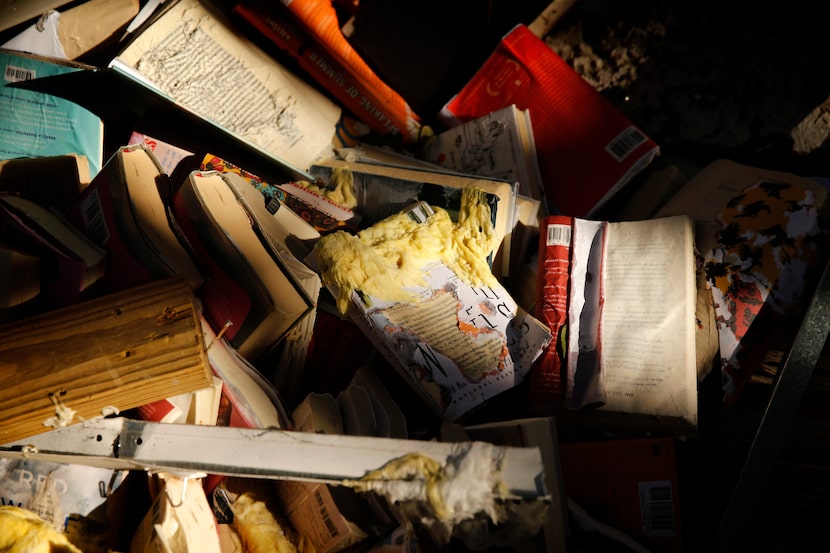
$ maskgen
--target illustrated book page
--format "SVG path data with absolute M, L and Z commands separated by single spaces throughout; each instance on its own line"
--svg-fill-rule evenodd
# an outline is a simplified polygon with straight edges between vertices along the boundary
M 370 337 L 387 357 L 414 383 L 415 387 L 434 409 L 448 420 L 454 420 L 495 395 L 513 387 L 523 380 L 533 362 L 551 338 L 547 327 L 528 314 L 521 312 L 507 291 L 499 286 L 475 288 L 466 284 L 445 265 L 438 263 L 428 269 L 426 286 L 419 289 L 421 299 L 416 302 L 390 302 L 355 293 L 353 319 L 367 331 Z
M 536 158 L 535 143 L 528 143 L 529 135 L 523 132 L 523 126 L 529 122 L 529 110 L 517 110 L 515 103 L 442 132 L 428 140 L 422 155 L 425 160 L 459 172 L 484 176 L 510 182 L 519 182 L 519 193 L 538 200 L 541 196 L 538 162 Z

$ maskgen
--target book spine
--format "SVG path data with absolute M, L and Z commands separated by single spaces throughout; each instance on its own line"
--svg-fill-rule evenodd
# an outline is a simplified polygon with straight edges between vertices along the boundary
M 383 81 L 351 46 L 340 30 L 335 10 L 330 1 L 301 1 L 281 2 L 284 6 L 282 18 L 278 12 L 281 6 L 261 0 L 250 0 L 238 3 L 233 11 L 281 48 L 297 59 L 300 65 L 322 86 L 365 123 L 381 134 L 399 135 L 404 142 L 411 142 L 418 139 L 421 126 L 420 119 L 412 110 L 404 98 Z
M 551 331 L 553 338 L 529 374 L 529 399 L 531 410 L 543 413 L 549 413 L 563 406 L 565 393 L 564 378 L 567 365 L 566 360 L 567 347 L 566 336 L 569 295 L 570 251 L 573 218 L 566 216 L 547 216 L 542 221 L 540 228 L 536 315 Z

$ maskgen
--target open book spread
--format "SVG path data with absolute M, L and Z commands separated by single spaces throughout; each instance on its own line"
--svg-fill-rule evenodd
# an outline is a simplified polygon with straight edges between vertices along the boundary
M 567 333 L 565 363 L 565 406 L 574 409 L 594 407 L 610 411 L 675 418 L 693 426 L 697 420 L 697 383 L 695 333 L 696 272 L 692 221 L 688 216 L 677 216 L 650 220 L 612 223 L 574 218 L 556 219 L 557 225 L 543 225 L 547 233 L 541 238 L 549 242 L 570 238 L 569 287 L 551 286 L 544 291 L 550 295 L 568 293 L 567 302 L 551 300 L 550 304 L 562 308 L 567 305 Z M 562 271 L 560 266 L 550 265 L 549 270 Z M 553 319 L 558 326 L 562 325 L 561 319 Z

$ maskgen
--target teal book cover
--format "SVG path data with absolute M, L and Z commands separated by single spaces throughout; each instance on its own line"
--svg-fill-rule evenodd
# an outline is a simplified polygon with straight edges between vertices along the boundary
M 0 65 L 3 71 L 3 81 L 0 90 L 0 159 L 28 158 L 46 156 L 73 154 L 87 156 L 92 177 L 100 170 L 103 158 L 103 125 L 100 118 L 88 110 L 69 100 L 39 92 L 8 86 L 13 83 L 85 69 L 81 64 L 8 50 L 0 48 Z

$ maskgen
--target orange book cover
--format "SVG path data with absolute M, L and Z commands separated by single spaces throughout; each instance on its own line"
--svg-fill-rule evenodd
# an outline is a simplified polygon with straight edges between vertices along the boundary
M 368 91 L 373 91 L 377 99 L 375 108 L 393 114 L 396 119 L 390 121 L 401 127 L 401 138 L 407 142 L 415 140 L 419 137 L 421 125 L 419 116 L 413 112 L 407 102 L 378 76 L 351 45 L 342 33 L 334 6 L 330 0 L 280 0 L 287 8 L 321 48 L 329 53 L 343 68 L 347 69 L 359 85 Z
M 400 136 L 403 141 L 409 142 L 418 138 L 421 126 L 419 118 L 404 99 L 377 75 L 347 41 L 340 30 L 335 10 L 330 1 L 289 2 L 278 3 L 260 0 L 221 2 L 234 15 L 246 22 L 274 44 L 297 60 L 300 66 L 321 86 L 364 123 L 379 134 Z
M 658 152 L 658 145 L 642 132 L 551 49 L 543 40 L 536 36 L 524 25 L 517 25 L 504 37 L 491 55 L 462 89 L 442 107 L 439 117 L 450 128 L 512 104 L 521 110 L 529 109 L 543 185 L 542 193 L 551 213 L 579 217 L 590 216 L 634 175 L 647 165 Z

